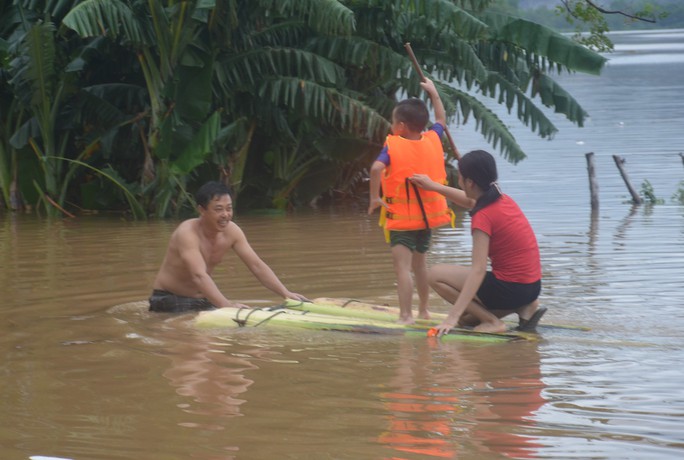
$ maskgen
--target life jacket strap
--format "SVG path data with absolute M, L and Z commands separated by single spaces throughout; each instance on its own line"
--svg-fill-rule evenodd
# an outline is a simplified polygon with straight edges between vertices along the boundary
M 419 201 L 417 199 L 396 197 L 386 197 L 385 199 L 386 203 L 391 204 L 419 204 Z M 430 203 L 442 200 L 442 196 L 433 196 L 426 198 L 422 198 L 422 203 Z
M 410 199 L 410 188 L 412 187 L 416 196 L 418 203 L 425 225 L 425 229 L 430 229 L 430 226 L 421 195 L 418 188 L 414 183 L 410 182 L 409 177 L 405 178 L 405 183 L 406 193 L 407 199 Z
M 403 214 L 388 212 L 386 212 L 385 219 L 388 220 L 413 220 L 416 218 L 411 216 Z M 453 215 L 453 211 L 451 209 L 447 209 L 447 210 L 434 213 L 426 214 L 425 217 L 429 219 L 445 215 L 449 215 L 451 221 L 451 216 Z

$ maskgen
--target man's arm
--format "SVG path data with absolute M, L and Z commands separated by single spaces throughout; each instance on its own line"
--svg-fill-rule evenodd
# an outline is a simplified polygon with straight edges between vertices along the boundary
M 462 289 L 453 305 L 450 309 L 446 319 L 441 324 L 436 327 L 439 336 L 449 332 L 449 330 L 457 325 L 459 320 L 475 297 L 480 286 L 486 275 L 489 250 L 490 239 L 489 235 L 478 229 L 474 229 L 473 236 L 472 262 Z
M 243 231 L 235 224 L 234 234 L 235 240 L 233 245 L 233 249 L 238 256 L 250 271 L 258 280 L 265 287 L 283 298 L 304 301 L 309 301 L 307 298 L 300 294 L 289 291 L 272 270 L 256 253 L 249 243 Z
M 421 87 L 427 92 L 432 104 L 434 112 L 435 118 L 435 123 L 438 123 L 445 127 L 447 126 L 446 113 L 445 109 L 438 92 L 432 80 L 426 78 L 425 81 L 421 82 Z

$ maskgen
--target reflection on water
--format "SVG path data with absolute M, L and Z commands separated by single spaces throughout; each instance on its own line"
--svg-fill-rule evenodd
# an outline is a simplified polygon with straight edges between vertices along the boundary
M 492 347 L 465 347 L 456 343 L 442 344 L 436 342 L 400 343 L 395 375 L 389 383 L 389 392 L 380 395 L 388 410 L 388 429 L 379 437 L 379 442 L 387 445 L 404 458 L 458 458 L 461 453 L 476 452 L 482 457 L 502 455 L 513 458 L 527 458 L 534 457 L 540 445 L 534 436 L 530 436 L 523 431 L 535 425 L 534 415 L 545 402 L 541 394 L 544 387 L 541 377 L 539 355 L 535 344 L 510 344 Z M 510 363 L 505 367 L 492 367 L 489 363 L 494 352 L 502 362 Z
M 679 152 L 684 144 L 682 64 L 665 62 L 656 71 L 650 66 L 609 66 L 603 77 L 565 76 L 562 82 L 593 115 L 585 129 L 562 127 L 552 144 L 516 131 L 529 158 L 515 167 L 499 161 L 501 186 L 521 204 L 538 235 L 544 274 L 542 301 L 549 309 L 544 322 L 586 325 L 592 330 L 546 329 L 541 342 L 484 346 L 467 343 L 436 343 L 421 339 L 283 329 L 202 331 L 192 328 L 192 316 L 155 316 L 140 308 L 110 307 L 146 298 L 175 222 L 132 223 L 105 216 L 49 222 L 22 215 L 0 215 L 0 343 L 2 380 L 0 458 L 25 459 L 35 455 L 94 460 L 133 459 L 391 458 L 402 459 L 447 458 L 477 459 L 522 458 L 681 458 L 684 448 L 681 431 L 684 403 L 681 387 L 684 311 L 684 206 L 669 199 L 684 176 Z M 236 216 L 253 245 L 287 285 L 311 297 L 353 297 L 381 303 L 397 303 L 390 253 L 376 222 L 362 207 L 341 207 L 316 211 L 304 210 L 285 216 Z M 237 258 L 229 258 L 216 274 L 218 284 L 235 300 L 261 305 L 280 301 L 256 283 Z M 469 264 L 469 217 L 460 212 L 457 227 L 437 230 L 428 262 Z M 636 188 L 647 178 L 666 203 L 653 206 L 632 206 L 611 155 L 620 154 Z M 591 215 L 585 152 L 595 151 L 601 210 Z M 453 131 L 462 152 L 482 145 L 481 138 L 457 127 Z M 445 309 L 443 301 L 433 295 L 433 309 Z M 678 47 L 684 34 L 667 35 Z M 630 35 L 621 38 L 626 44 L 643 42 Z

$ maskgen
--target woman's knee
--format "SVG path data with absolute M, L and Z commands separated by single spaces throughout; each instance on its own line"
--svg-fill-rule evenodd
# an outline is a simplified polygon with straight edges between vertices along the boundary
M 429 285 L 433 288 L 437 290 L 439 286 L 448 285 L 452 285 L 453 283 L 452 277 L 449 274 L 450 270 L 448 265 L 444 264 L 432 266 L 428 271 L 427 277 Z

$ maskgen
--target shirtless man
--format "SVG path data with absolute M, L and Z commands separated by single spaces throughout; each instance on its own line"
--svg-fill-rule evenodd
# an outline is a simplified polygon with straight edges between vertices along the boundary
M 304 296 L 290 291 L 285 287 L 272 270 L 256 253 L 248 242 L 245 235 L 238 225 L 232 222 L 233 212 L 232 200 L 228 187 L 219 182 L 208 182 L 199 189 L 195 196 L 200 216 L 182 222 L 171 235 L 166 254 L 153 285 L 153 292 L 149 300 L 151 311 L 166 312 L 180 312 L 196 310 L 207 310 L 226 307 L 248 307 L 230 300 L 221 293 L 211 276 L 214 269 L 222 260 L 227 251 L 232 249 L 262 285 L 281 297 L 303 301 L 308 301 Z

